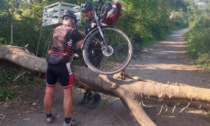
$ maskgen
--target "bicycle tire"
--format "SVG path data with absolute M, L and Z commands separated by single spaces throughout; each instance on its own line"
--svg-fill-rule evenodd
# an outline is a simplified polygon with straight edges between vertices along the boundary
M 102 48 L 103 44 L 103 41 L 97 28 L 93 30 L 88 34 L 84 40 L 83 47 L 83 57 L 85 62 L 89 69 L 90 69 L 94 72 L 101 74 L 114 74 L 119 72 L 126 68 L 131 60 L 132 56 L 132 45 L 127 35 L 120 30 L 113 27 L 102 27 L 102 31 L 104 35 L 104 37 L 108 45 L 109 51 L 110 52 L 114 52 L 110 55 L 108 55 L 104 52 Z

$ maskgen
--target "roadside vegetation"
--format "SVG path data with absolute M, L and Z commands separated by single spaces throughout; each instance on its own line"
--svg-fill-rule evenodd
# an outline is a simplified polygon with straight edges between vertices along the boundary
M 186 35 L 186 40 L 188 43 L 189 48 L 189 52 L 195 64 L 204 66 L 209 69 L 210 69 L 210 34 L 209 36 L 210 30 L 210 4 L 209 4 L 204 8 L 197 8 L 197 10 L 193 12 L 191 16 L 189 18 L 189 31 Z

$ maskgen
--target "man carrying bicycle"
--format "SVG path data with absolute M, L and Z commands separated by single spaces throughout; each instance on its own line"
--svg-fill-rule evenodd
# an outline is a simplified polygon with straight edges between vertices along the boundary
M 114 25 L 114 22 L 118 19 L 121 14 L 121 6 L 118 6 L 121 4 L 114 2 L 116 3 L 103 3 L 98 5 L 100 5 L 98 9 L 97 10 L 101 11 L 103 15 L 102 18 L 104 18 L 99 20 L 99 25 L 104 26 L 110 25 Z M 89 43 L 87 53 L 88 51 L 88 58 L 91 64 L 92 65 L 97 68 L 100 69 L 101 66 L 102 68 L 101 62 L 104 56 L 104 51 L 103 53 L 102 50 L 102 46 L 100 41 L 101 37 L 99 33 L 98 32 L 95 36 L 95 38 Z M 89 33 L 97 26 L 96 21 L 97 23 L 97 19 L 95 16 L 95 12 L 96 10 L 94 8 L 93 3 L 89 2 L 85 2 L 87 3 L 81 5 L 81 10 L 83 14 L 86 19 L 85 30 L 84 32 L 80 31 L 80 33 L 84 36 L 85 36 Z M 94 93 L 93 97 L 92 95 L 92 92 L 88 90 L 87 89 L 82 100 L 80 103 L 81 104 L 85 104 L 89 102 L 93 98 L 93 102 L 90 108 L 96 108 L 99 104 L 101 100 L 99 93 Z M 83 44 L 84 43 L 77 43 L 77 46 L 81 48 Z M 107 51 L 108 49 L 112 50 L 112 46 L 108 46 Z M 105 53 L 106 54 L 111 54 L 112 51 L 107 52 L 109 53 Z
M 83 31 L 78 31 L 84 36 L 86 36 L 96 25 L 95 19 L 94 16 L 94 8 L 93 3 L 89 2 L 85 2 L 87 3 L 81 5 L 81 10 L 86 19 L 85 29 L 84 33 Z M 92 90 L 86 89 L 86 93 L 85 91 L 83 98 L 80 102 L 79 104 L 82 105 L 86 104 L 90 101 L 93 100 L 91 106 L 88 107 L 91 109 L 97 108 L 100 103 L 101 99 L 101 97 L 99 93 L 95 91 L 93 95 L 91 91 Z M 100 63 L 100 60 L 97 61 L 99 62 L 95 62 L 94 65 L 98 67 L 99 67 Z M 77 47 L 82 47 L 82 43 L 80 42 L 81 43 L 77 43 Z M 93 47 L 93 51 L 95 47 L 96 48 L 97 45 L 94 45 Z M 90 59 L 90 61 L 93 61 L 94 59 Z M 94 58 L 94 56 L 90 56 L 92 57 Z M 102 59 L 102 58 L 103 57 L 99 58 Z M 101 53 L 103 52 L 98 52 Z

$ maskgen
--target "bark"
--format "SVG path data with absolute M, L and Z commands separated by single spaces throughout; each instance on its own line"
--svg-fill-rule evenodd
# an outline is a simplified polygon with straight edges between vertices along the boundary
M 154 126 L 156 125 L 149 117 L 144 110 L 144 103 L 154 103 L 154 101 L 161 104 L 164 102 L 167 103 L 185 103 L 185 105 L 191 103 L 198 106 L 203 105 L 208 109 L 207 103 L 210 102 L 210 89 L 199 88 L 190 86 L 183 85 L 169 84 L 165 84 L 159 83 L 149 80 L 141 80 L 137 78 L 133 78 L 128 76 L 124 74 L 106 75 L 100 75 L 95 73 L 91 71 L 86 67 L 73 66 L 75 77 L 78 83 L 82 83 L 82 85 L 86 86 L 92 90 L 119 97 L 132 114 L 134 118 L 140 125 L 145 126 Z M 32 54 L 22 47 L 12 46 L 0 46 L 0 59 L 9 61 L 14 63 L 29 70 L 42 73 L 45 73 L 46 69 L 46 62 L 44 58 L 37 57 Z M 192 102 L 196 101 L 196 103 Z
M 44 58 L 37 57 L 28 51 L 26 48 L 22 47 L 7 45 L 5 46 L 0 46 L 0 59 L 7 60 L 16 64 L 22 67 L 33 71 L 38 72 L 44 73 L 46 69 L 46 62 Z

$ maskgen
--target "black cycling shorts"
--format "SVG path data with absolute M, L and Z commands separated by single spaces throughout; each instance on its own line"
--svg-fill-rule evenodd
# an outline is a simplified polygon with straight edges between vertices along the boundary
M 73 86 L 74 80 L 74 75 L 72 71 L 70 66 L 70 62 L 67 63 L 63 63 L 54 65 L 48 64 L 47 71 L 46 75 L 47 74 L 46 78 L 47 86 L 54 86 L 57 80 L 59 80 L 61 84 L 63 87 L 64 88 L 69 88 Z

